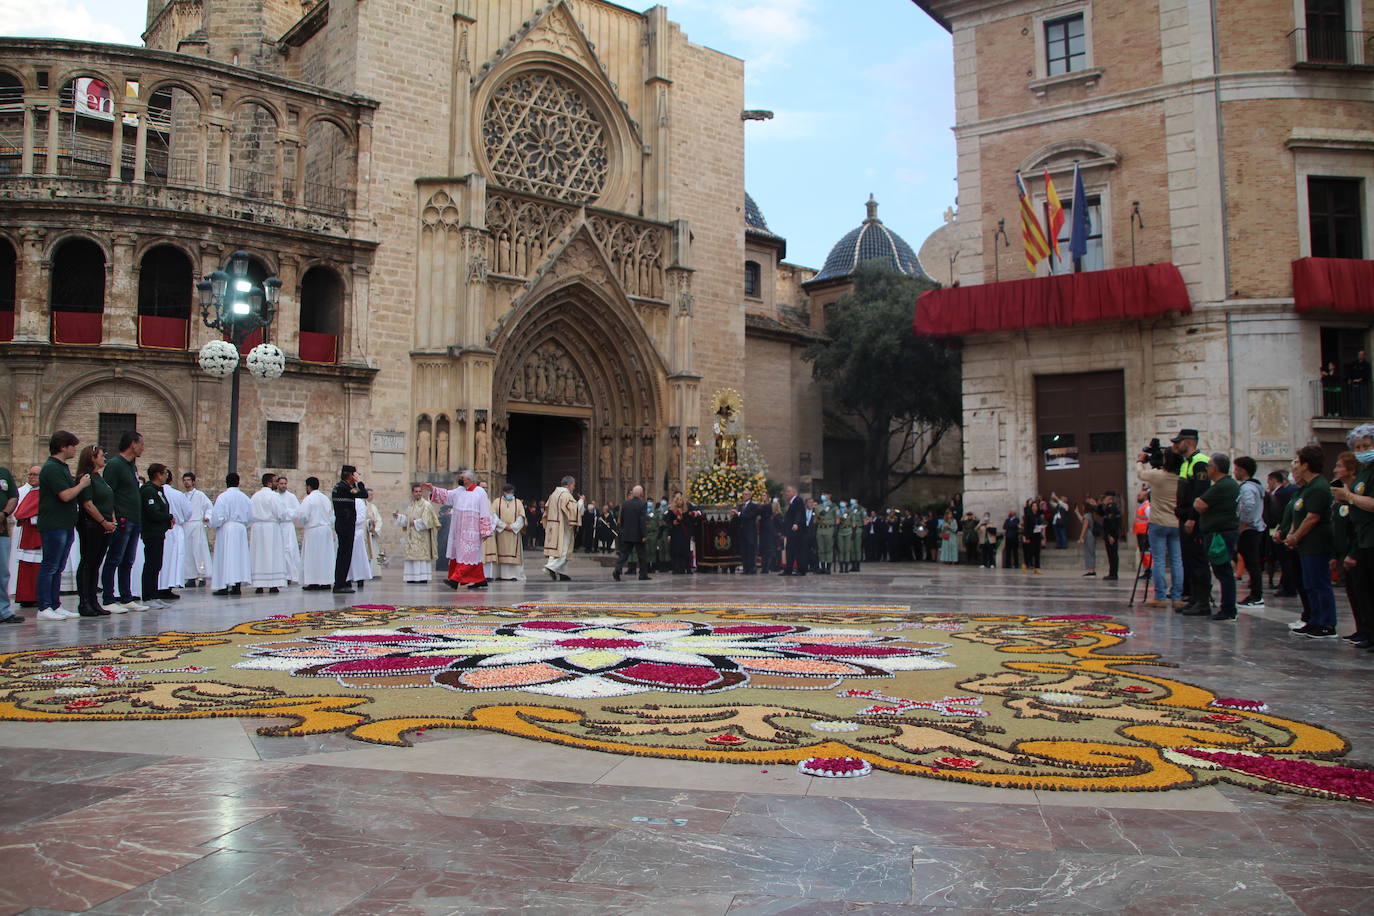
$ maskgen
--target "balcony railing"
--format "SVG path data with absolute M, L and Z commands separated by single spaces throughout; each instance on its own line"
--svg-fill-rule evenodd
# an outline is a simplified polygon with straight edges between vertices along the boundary
M 1317 379 L 1310 381 L 1310 402 L 1312 406 L 1311 416 L 1346 420 L 1365 419 L 1371 417 L 1371 411 L 1374 406 L 1371 402 L 1371 386 L 1368 382 L 1361 385 L 1354 385 L 1340 381 L 1332 383 Z
M 1295 67 L 1328 68 L 1365 68 L 1374 69 L 1374 31 L 1347 31 L 1304 29 L 1294 29 L 1289 35 L 1293 47 Z

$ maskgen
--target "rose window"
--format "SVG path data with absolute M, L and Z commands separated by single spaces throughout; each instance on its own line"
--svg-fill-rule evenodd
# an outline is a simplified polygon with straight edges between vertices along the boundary
M 604 127 L 579 91 L 570 82 L 549 72 L 521 73 L 498 88 L 488 104 L 483 121 L 483 142 L 493 177 L 502 186 L 518 191 L 580 203 L 592 201 L 600 194 L 606 183 L 608 164 Z

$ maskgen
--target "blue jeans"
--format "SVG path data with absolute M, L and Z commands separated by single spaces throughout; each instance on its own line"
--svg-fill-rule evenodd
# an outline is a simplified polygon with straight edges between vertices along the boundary
M 1057 549 L 1066 549 L 1067 543 L 1066 520 L 1055 520 L 1052 526 L 1056 542 Z
M 1167 526 L 1151 523 L 1148 527 L 1149 548 L 1152 561 L 1152 570 L 1155 600 L 1163 600 L 1180 601 L 1183 581 L 1183 569 L 1179 530 L 1176 526 Z M 1166 564 L 1168 569 L 1168 587 L 1166 590 Z
M 1233 615 L 1237 613 L 1235 572 L 1233 562 L 1236 552 L 1239 533 L 1238 529 L 1203 534 L 1204 550 L 1209 550 L 1213 534 L 1220 536 L 1226 544 L 1227 552 L 1227 560 L 1222 564 L 1211 563 L 1212 572 L 1220 587 L 1220 600 L 1219 613 Z
M 9 561 L 12 539 L 7 536 L 0 535 L 0 619 L 6 619 L 14 613 L 9 592 Z
M 131 590 L 131 572 L 140 538 L 141 526 L 138 522 L 122 519 L 117 522 L 116 530 L 111 534 L 102 571 L 103 603 L 128 603 L 133 600 Z M 115 591 L 115 575 L 118 570 L 118 592 Z
M 1307 595 L 1311 612 L 1309 622 L 1313 626 L 1335 628 L 1336 622 L 1335 600 L 1330 578 L 1330 555 L 1323 553 L 1316 554 L 1299 554 L 1302 577 L 1302 585 Z
M 36 586 L 36 597 L 39 610 L 49 608 L 56 609 L 60 607 L 60 597 L 61 579 L 74 540 L 72 528 L 41 532 L 42 548 L 42 558 Z

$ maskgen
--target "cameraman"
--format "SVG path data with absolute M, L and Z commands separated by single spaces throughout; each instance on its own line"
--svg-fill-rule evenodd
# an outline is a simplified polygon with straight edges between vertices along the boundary
M 1180 529 L 1175 507 L 1182 457 L 1174 451 L 1162 449 L 1153 455 L 1143 450 L 1137 457 L 1136 472 L 1138 478 L 1150 487 L 1150 512 L 1147 533 L 1152 564 L 1154 598 L 1145 602 L 1147 606 L 1172 606 L 1177 609 L 1182 607 L 1181 591 L 1184 579 L 1180 539 Z M 1153 461 L 1160 461 L 1163 466 L 1155 466 Z
M 1171 441 L 1173 451 L 1181 458 L 1177 487 L 1175 509 L 1179 524 L 1182 561 L 1185 580 L 1189 586 L 1189 600 L 1187 606 L 1174 611 L 1192 616 L 1211 615 L 1211 569 L 1207 558 L 1204 538 L 1198 524 L 1199 515 L 1193 504 L 1212 486 L 1208 472 L 1208 456 L 1197 449 L 1198 430 L 1184 427 Z

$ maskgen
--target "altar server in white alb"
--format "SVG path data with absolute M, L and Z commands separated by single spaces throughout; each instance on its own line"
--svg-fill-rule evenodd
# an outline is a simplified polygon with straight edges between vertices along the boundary
M 513 484 L 505 484 L 499 497 L 493 500 L 491 507 L 494 534 L 484 542 L 485 571 L 488 578 L 500 581 L 522 581 L 526 579 L 523 563 L 523 530 L 527 522 L 523 502 L 516 497 Z
M 252 583 L 259 595 L 268 589 L 275 594 L 286 584 L 286 556 L 280 528 L 282 504 L 274 487 L 276 474 L 266 473 L 262 477 L 262 487 L 252 496 L 251 503 L 253 517 L 250 533 L 250 540 L 252 567 Z
M 301 582 L 302 570 L 302 557 L 296 529 L 296 516 L 300 506 L 300 500 L 290 491 L 288 478 L 284 476 L 276 477 L 275 487 L 281 506 L 280 534 L 285 552 L 286 564 L 286 575 L 288 582 Z
M 178 525 L 183 535 L 183 581 L 203 586 L 210 576 L 211 556 L 205 525 L 211 515 L 212 503 L 208 496 L 196 487 L 197 477 L 192 471 L 182 475 L 182 485 L 185 497 L 189 505 L 189 515 L 187 521 Z
M 545 513 L 543 521 L 545 533 L 544 554 L 548 559 L 544 568 L 551 578 L 557 581 L 569 581 L 571 577 L 564 572 L 575 544 L 582 518 L 581 501 L 574 498 L 571 492 L 575 485 L 575 478 L 566 475 L 550 495 L 545 505 Z
M 254 521 L 251 501 L 239 488 L 240 477 L 236 472 L 226 475 L 226 488 L 215 500 L 208 523 L 217 531 L 211 565 L 211 577 L 215 595 L 240 595 L 242 584 L 251 582 L 253 577 L 248 538 L 248 526 Z
M 157 599 L 165 601 L 174 601 L 181 597 L 171 590 L 182 587 L 185 581 L 184 569 L 185 539 L 184 525 L 191 513 L 191 505 L 184 492 L 177 490 L 170 482 L 163 485 L 163 491 L 172 517 L 170 526 L 164 537 L 163 562 L 159 576 Z
M 335 516 L 332 503 L 329 496 L 321 492 L 319 478 L 311 476 L 305 482 L 307 493 L 296 512 L 295 519 L 303 527 L 302 566 L 301 580 L 305 589 L 310 591 L 327 590 L 332 587 L 337 549 L 337 538 L 334 531 Z
M 475 472 L 469 469 L 461 472 L 459 476 L 460 486 L 452 491 L 423 484 L 434 503 L 451 505 L 452 513 L 446 556 L 449 560 L 448 582 L 453 589 L 462 584 L 472 589 L 487 588 L 487 580 L 485 575 L 483 541 L 493 534 L 490 499 L 483 488 L 479 486 Z
M 424 497 L 423 485 L 417 483 L 411 486 L 411 501 L 403 512 L 393 513 L 395 525 L 403 530 L 404 571 L 403 578 L 407 584 L 423 584 L 431 581 L 436 559 L 435 534 L 440 525 L 439 519 L 433 503 Z
M 367 501 L 360 498 L 354 498 L 355 514 L 353 552 L 347 580 L 353 582 L 360 591 L 366 583 L 373 575 L 372 567 L 368 557 L 366 542 L 368 533 Z

